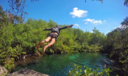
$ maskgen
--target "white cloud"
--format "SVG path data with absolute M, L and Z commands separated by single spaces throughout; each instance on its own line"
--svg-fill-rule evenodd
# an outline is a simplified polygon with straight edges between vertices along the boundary
M 90 32 L 93 33 L 93 31 Z
M 120 25 L 119 28 L 128 28 L 128 26 L 124 26 Z
M 121 25 L 118 27 L 113 28 L 115 29 L 119 28 L 123 29 L 128 28 L 128 26 L 124 26 Z
M 79 27 L 79 24 L 75 24 L 73 25 Z
M 76 7 L 74 9 L 73 7 L 73 12 L 70 12 L 70 14 L 71 14 L 73 18 L 78 17 L 86 17 L 88 12 L 89 11 L 83 10 L 81 10 Z
M 101 20 L 89 19 L 90 18 L 84 20 L 86 25 L 88 22 L 95 24 L 103 24 L 101 23 L 106 22 L 106 20 L 102 21 Z
M 122 25 L 120 25 L 119 28 L 122 28 Z
M 116 29 L 117 29 L 117 27 L 113 28 Z
M 106 22 L 106 20 L 102 21 L 105 22 Z

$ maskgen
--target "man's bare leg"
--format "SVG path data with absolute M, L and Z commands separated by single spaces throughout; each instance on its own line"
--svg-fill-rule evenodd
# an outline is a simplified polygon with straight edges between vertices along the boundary
M 53 45 L 55 42 L 55 38 L 52 38 L 50 43 L 48 45 L 44 46 L 43 50 L 43 54 L 45 54 L 45 50 L 49 47 Z
M 38 44 L 36 47 L 37 51 L 38 50 L 41 44 L 47 42 L 49 42 L 51 38 L 52 37 L 47 37 L 47 38 L 40 42 Z

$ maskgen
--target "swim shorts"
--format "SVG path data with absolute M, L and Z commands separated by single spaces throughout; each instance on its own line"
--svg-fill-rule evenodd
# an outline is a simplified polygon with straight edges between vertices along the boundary
M 50 35 L 47 36 L 53 38 L 57 39 L 58 35 L 53 33 L 52 32 Z

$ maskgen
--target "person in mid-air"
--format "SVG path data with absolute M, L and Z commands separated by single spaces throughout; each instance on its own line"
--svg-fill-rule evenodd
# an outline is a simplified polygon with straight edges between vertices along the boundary
M 55 42 L 58 36 L 61 29 L 65 29 L 66 28 L 74 26 L 72 25 L 63 27 L 59 27 L 57 24 L 56 26 L 48 29 L 43 29 L 44 31 L 47 30 L 51 30 L 50 36 L 49 34 L 48 37 L 42 41 L 38 43 L 37 47 L 36 45 L 37 50 L 38 50 L 41 44 L 47 42 L 49 42 L 51 39 L 51 42 L 45 46 L 44 46 L 43 50 L 43 54 L 45 54 L 45 52 L 46 48 L 47 48 L 53 45 Z

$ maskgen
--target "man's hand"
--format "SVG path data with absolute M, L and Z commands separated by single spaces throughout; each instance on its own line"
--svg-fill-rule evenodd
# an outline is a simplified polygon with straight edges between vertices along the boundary
M 72 24 L 68 27 L 71 27 L 72 29 L 73 24 Z

